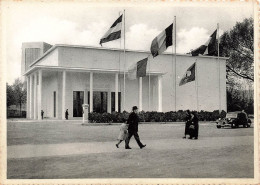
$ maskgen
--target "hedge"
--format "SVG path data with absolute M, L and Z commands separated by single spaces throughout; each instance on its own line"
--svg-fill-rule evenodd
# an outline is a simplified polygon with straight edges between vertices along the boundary
M 181 110 L 180 110 L 176 112 L 171 111 L 169 112 L 158 112 L 154 111 L 150 112 L 146 112 L 142 111 L 138 113 L 140 121 L 141 122 L 181 122 L 185 120 L 186 115 L 185 111 Z M 89 113 L 89 121 L 93 123 L 121 123 L 126 121 L 130 113 L 129 113 L 125 111 L 121 113 L 116 112 L 110 113 L 94 113 L 96 112 Z M 216 110 L 212 112 L 204 111 L 203 110 L 199 112 L 194 111 L 197 115 L 200 121 L 214 121 L 218 119 L 219 118 L 223 118 L 227 115 L 225 111 L 221 111 L 220 115 L 218 110 Z

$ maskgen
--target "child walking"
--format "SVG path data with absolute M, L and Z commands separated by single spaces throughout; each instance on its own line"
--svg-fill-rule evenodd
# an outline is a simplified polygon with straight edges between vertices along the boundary
M 122 123 L 120 127 L 120 130 L 118 138 L 119 141 L 118 142 L 116 145 L 117 148 L 119 148 L 119 145 L 124 139 L 125 141 L 128 135 L 128 131 L 127 133 L 128 128 L 128 124 L 124 123 Z

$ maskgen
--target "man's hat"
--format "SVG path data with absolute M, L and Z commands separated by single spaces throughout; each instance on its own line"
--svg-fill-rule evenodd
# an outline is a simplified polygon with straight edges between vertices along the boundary
M 135 110 L 139 108 L 137 106 L 133 106 L 132 110 Z

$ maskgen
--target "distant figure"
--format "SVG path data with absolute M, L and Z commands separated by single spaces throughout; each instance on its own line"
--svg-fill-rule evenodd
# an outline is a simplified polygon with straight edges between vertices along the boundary
M 199 126 L 198 121 L 199 121 L 197 116 L 194 112 L 192 113 L 191 114 L 191 120 L 190 124 L 191 123 L 189 127 L 190 138 L 188 139 L 194 139 L 192 138 L 197 139 L 198 139 L 198 134 Z
M 125 124 L 128 122 L 121 124 L 120 128 L 120 132 L 118 138 L 119 141 L 118 142 L 116 145 L 117 148 L 119 148 L 119 145 L 124 139 L 125 141 L 128 135 L 128 130 L 127 132 L 128 128 L 128 124 Z
M 129 116 L 127 122 L 128 125 L 129 123 L 128 130 L 128 136 L 126 140 L 125 147 L 125 149 L 132 149 L 129 147 L 129 143 L 132 136 L 134 135 L 136 141 L 140 148 L 141 149 L 145 147 L 147 145 L 143 145 L 140 140 L 138 133 L 138 126 L 139 118 L 137 114 L 138 113 L 138 109 L 137 106 L 133 106 L 132 111 Z
M 41 111 L 41 115 L 42 121 L 44 116 L 44 111 L 42 109 Z
M 189 129 L 191 121 L 191 115 L 190 110 L 188 110 L 186 111 L 185 126 L 185 130 L 183 139 L 186 139 L 186 135 L 191 135 L 189 133 Z
M 68 109 L 66 109 L 65 116 L 66 120 L 68 120 L 68 114 L 69 116 Z
M 242 112 L 245 116 L 248 121 L 248 115 L 247 114 L 243 109 Z

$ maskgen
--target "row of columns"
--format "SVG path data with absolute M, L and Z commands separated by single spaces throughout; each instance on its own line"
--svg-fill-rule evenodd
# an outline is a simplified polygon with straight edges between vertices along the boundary
M 42 70 L 40 70 L 28 76 L 27 77 L 27 118 L 34 119 L 41 119 L 42 101 Z M 37 89 L 38 86 L 38 91 Z
M 158 107 L 157 111 L 160 112 L 162 112 L 162 76 L 158 76 L 158 83 L 157 85 L 158 89 L 157 87 L 158 93 L 157 91 L 158 97 Z M 138 95 L 139 99 L 139 109 L 140 111 L 143 110 L 143 106 L 142 101 L 143 103 L 142 96 L 143 93 L 142 88 L 143 90 L 142 85 L 143 87 L 142 83 L 143 85 L 142 80 L 143 80 L 142 77 L 139 77 L 139 91 Z M 149 99 L 148 101 L 150 101 Z
M 42 101 L 42 70 L 40 70 L 28 76 L 27 77 L 27 100 L 29 100 L 27 104 L 27 118 L 34 119 L 41 119 Z M 65 119 L 66 103 L 66 80 L 67 72 L 64 70 L 62 73 L 62 119 Z M 118 94 L 119 88 L 119 73 L 115 73 L 115 111 L 117 111 L 118 113 L 119 108 L 118 103 L 119 99 Z M 158 111 L 162 112 L 162 76 L 158 76 L 158 107 Z M 90 72 L 90 87 L 89 85 L 90 93 L 90 97 L 89 108 L 90 112 L 93 112 L 93 72 Z M 143 110 L 142 98 L 143 90 L 142 77 L 140 77 L 139 80 L 139 91 L 138 95 L 139 103 L 139 110 Z M 111 102 L 108 101 L 108 112 L 111 112 Z M 108 99 L 111 99 L 111 93 L 108 93 Z M 38 91 L 37 88 L 37 84 L 38 86 Z

